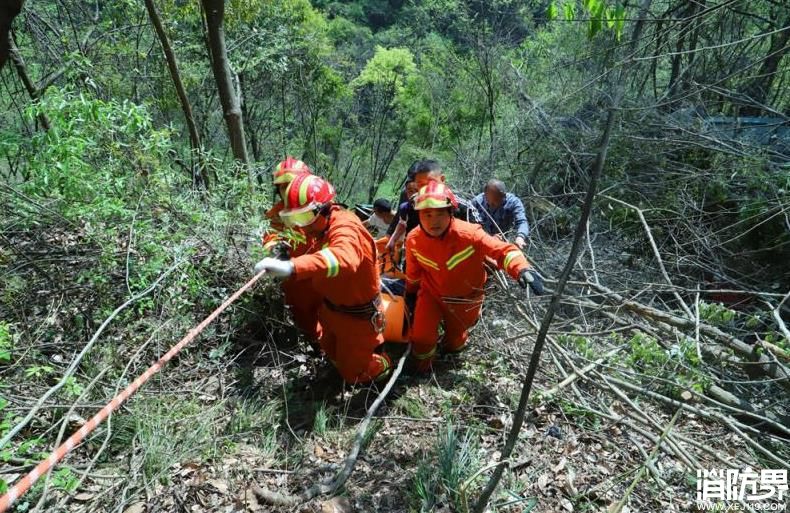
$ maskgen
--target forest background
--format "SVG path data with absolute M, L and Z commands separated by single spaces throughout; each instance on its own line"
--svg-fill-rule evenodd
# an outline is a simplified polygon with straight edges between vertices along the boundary
M 424 156 L 441 161 L 453 188 L 470 197 L 495 176 L 525 201 L 533 231 L 529 255 L 552 285 L 564 265 L 590 184 L 598 188 L 580 257 L 568 286 L 551 347 L 538 379 L 544 391 L 569 376 L 583 385 L 566 385 L 530 406 L 537 432 L 552 424 L 594 433 L 625 421 L 603 406 L 621 383 L 598 379 L 597 386 L 577 371 L 606 354 L 605 370 L 651 402 L 659 419 L 633 441 L 622 476 L 591 471 L 587 491 L 553 460 L 553 485 L 538 480 L 545 469 L 537 463 L 506 476 L 507 491 L 522 499 L 553 496 L 536 507 L 606 508 L 614 499 L 599 488 L 621 495 L 636 470 L 648 467 L 657 483 L 673 481 L 646 456 L 671 416 L 672 402 L 688 390 L 699 396 L 698 416 L 720 427 L 708 437 L 740 448 L 731 457 L 770 467 L 787 461 L 788 298 L 790 286 L 790 7 L 778 0 L 511 1 L 437 0 L 416 1 L 196 0 L 101 1 L 15 0 L 0 6 L 0 55 L 5 64 L 0 73 L 0 409 L 0 474 L 10 482 L 125 383 L 248 278 L 273 197 L 268 173 L 285 154 L 296 155 L 334 184 L 345 204 L 397 197 L 410 162 Z M 172 368 L 94 437 L 75 461 L 55 472 L 52 486 L 35 488 L 25 508 L 117 509 L 169 500 L 195 505 L 194 486 L 220 501 L 264 474 L 222 470 L 226 494 L 205 491 L 207 478 L 194 482 L 193 474 L 215 475 L 228 458 L 264 467 L 297 468 L 343 445 L 353 425 L 350 403 L 300 395 L 298 382 L 316 373 L 296 343 L 279 305 L 276 287 L 268 283 L 218 324 Z M 511 338 L 534 329 L 546 305 L 533 300 L 527 313 L 503 290 L 495 296 L 474 352 L 449 381 L 402 390 L 392 409 L 408 418 L 442 419 L 405 445 L 434 456 L 425 463 L 397 459 L 395 474 L 419 492 L 398 491 L 395 502 L 414 510 L 462 506 L 463 493 L 478 489 L 514 406 L 529 347 L 514 352 Z M 637 488 L 642 511 L 693 492 L 693 462 L 683 462 L 679 446 L 661 455 L 685 464 L 669 491 Z M 480 392 L 492 370 L 505 379 L 496 391 Z M 395 444 L 400 432 L 381 419 L 379 429 Z M 361 507 L 397 511 L 379 497 Z

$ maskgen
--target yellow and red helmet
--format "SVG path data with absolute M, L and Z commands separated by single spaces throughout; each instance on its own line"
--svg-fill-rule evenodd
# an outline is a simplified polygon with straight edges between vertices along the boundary
M 296 176 L 303 174 L 312 174 L 312 172 L 308 166 L 302 161 L 288 155 L 285 160 L 282 161 L 277 165 L 272 173 L 272 183 L 275 185 L 290 183 Z
M 434 209 L 457 208 L 458 204 L 455 196 L 451 190 L 443 183 L 431 180 L 427 185 L 421 187 L 414 200 L 414 209 L 418 211 L 429 209 Z
M 308 174 L 299 174 L 291 181 L 284 194 L 284 209 L 279 213 L 282 220 L 288 227 L 303 227 L 312 224 L 322 207 L 332 202 L 336 195 L 334 187 L 327 181 L 317 176 Z

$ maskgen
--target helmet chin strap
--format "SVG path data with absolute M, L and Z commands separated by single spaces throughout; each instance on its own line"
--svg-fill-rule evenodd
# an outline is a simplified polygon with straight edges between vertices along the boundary
M 316 216 L 314 223 L 319 222 L 319 216 L 323 218 L 325 224 L 323 228 L 317 233 L 317 237 L 321 238 L 325 235 L 329 228 L 329 220 L 331 216 L 331 209 L 332 203 L 328 203 L 317 207 L 313 210 Z

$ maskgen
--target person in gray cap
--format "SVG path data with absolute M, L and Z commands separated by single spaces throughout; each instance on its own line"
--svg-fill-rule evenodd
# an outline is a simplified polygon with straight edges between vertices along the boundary
M 505 234 L 512 230 L 516 232 L 514 244 L 523 250 L 526 246 L 529 234 L 529 226 L 522 201 L 515 195 L 506 191 L 505 185 L 501 180 L 491 179 L 486 184 L 483 191 L 475 197 L 472 203 L 479 212 L 484 230 L 489 234 L 503 238 Z

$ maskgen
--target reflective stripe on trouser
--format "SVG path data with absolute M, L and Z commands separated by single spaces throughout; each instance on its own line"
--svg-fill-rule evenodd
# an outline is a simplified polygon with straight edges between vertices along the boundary
M 385 356 L 373 352 L 383 341 L 383 336 L 375 331 L 369 319 L 364 319 L 333 311 L 323 303 L 319 311 L 319 316 L 322 332 L 320 343 L 322 349 L 334 364 L 343 379 L 348 383 L 363 383 L 368 382 L 387 372 L 390 366 L 389 361 Z
M 444 322 L 445 331 L 443 348 L 449 352 L 458 352 L 465 346 L 468 335 L 468 330 L 479 320 L 482 303 L 482 295 L 470 302 L 448 304 L 421 289 L 418 295 L 415 311 L 411 337 L 415 358 L 420 359 L 420 356 L 430 357 L 429 353 L 435 350 L 439 336 L 438 329 L 440 322 Z
M 281 286 L 284 293 L 284 303 L 288 305 L 297 328 L 304 333 L 307 338 L 312 341 L 318 341 L 321 337 L 321 326 L 319 323 L 318 315 L 319 309 L 323 302 L 323 298 L 309 286 L 307 281 L 298 281 L 291 279 L 283 282 Z

